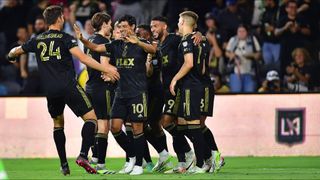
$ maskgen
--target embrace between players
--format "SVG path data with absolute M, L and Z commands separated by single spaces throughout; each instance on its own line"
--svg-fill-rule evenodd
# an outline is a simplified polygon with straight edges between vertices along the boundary
M 143 167 L 152 172 L 179 173 L 186 173 L 193 174 L 211 172 L 216 172 L 224 165 L 224 161 L 219 152 L 212 133 L 205 125 L 206 116 L 212 116 L 214 92 L 212 83 L 208 74 L 208 67 L 210 44 L 200 33 L 194 33 L 198 17 L 194 12 L 188 11 L 182 12 L 178 21 L 179 35 L 167 33 L 167 18 L 158 16 L 152 19 L 150 26 L 142 25 L 137 27 L 135 18 L 129 15 L 124 15 L 115 24 L 112 34 L 111 17 L 104 13 L 96 13 L 92 18 L 92 24 L 96 32 L 88 40 L 83 38 L 78 26 L 74 27 L 77 37 L 85 46 L 84 50 L 85 54 L 78 48 L 77 41 L 72 36 L 61 31 L 64 21 L 61 6 L 51 6 L 45 9 L 43 15 L 49 30 L 31 39 L 21 46 L 12 49 L 8 55 L 8 59 L 12 61 L 22 53 L 35 52 L 43 85 L 46 91 L 48 110 L 54 122 L 53 134 L 61 165 L 61 172 L 65 175 L 69 175 L 70 171 L 66 156 L 63 112 L 66 103 L 73 112 L 85 121 L 81 132 L 82 138 L 81 151 L 75 162 L 89 173 L 112 174 L 116 172 L 107 169 L 105 163 L 109 128 L 117 142 L 126 153 L 126 163 L 118 173 L 137 175 L 143 174 Z M 73 55 L 87 66 L 89 77 L 86 87 L 86 92 L 78 85 L 72 59 Z M 173 166 L 167 145 L 166 137 L 163 128 L 173 137 L 173 147 L 178 159 L 178 164 Z M 154 166 L 151 160 L 147 142 L 155 148 L 159 155 L 158 161 Z M 88 154 L 91 147 L 93 155 L 89 162 Z M 186 137 L 193 143 L 193 152 Z M 126 128 L 126 133 L 121 129 L 124 124 Z

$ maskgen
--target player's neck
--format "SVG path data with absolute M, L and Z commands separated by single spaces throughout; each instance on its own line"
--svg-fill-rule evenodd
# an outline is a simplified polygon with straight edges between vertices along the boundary
M 164 41 L 169 34 L 166 30 L 163 34 L 163 35 L 160 40 L 161 43 L 164 42 Z
M 184 36 L 188 34 L 191 34 L 193 32 L 193 28 L 185 26 L 186 27 L 183 27 L 182 35 Z
M 49 26 L 49 30 L 54 30 L 61 31 L 61 29 L 59 25 L 54 24 Z

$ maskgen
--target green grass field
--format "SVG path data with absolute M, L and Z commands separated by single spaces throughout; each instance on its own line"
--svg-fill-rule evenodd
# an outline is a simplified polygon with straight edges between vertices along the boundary
M 61 178 L 70 179 L 320 179 L 320 157 L 225 157 L 226 164 L 220 172 L 215 175 L 211 174 L 193 175 L 167 174 L 156 174 L 146 173 L 140 176 L 118 175 L 94 175 L 86 174 L 84 170 L 79 167 L 74 163 L 74 159 L 70 159 L 69 163 L 71 171 L 71 176 L 65 177 L 59 173 L 59 164 L 58 159 L 3 159 L 6 171 L 10 179 L 63 179 Z M 124 160 L 121 158 L 113 158 L 107 160 L 108 166 L 109 169 L 116 170 L 120 169 Z

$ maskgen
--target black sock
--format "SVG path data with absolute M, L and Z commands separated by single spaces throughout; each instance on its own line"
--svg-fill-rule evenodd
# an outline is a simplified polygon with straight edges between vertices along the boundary
M 145 133 L 139 133 L 141 134 L 134 135 L 134 145 L 136 156 L 136 161 L 135 165 L 140 166 L 142 166 L 142 161 L 145 150 L 146 140 L 144 134 Z
M 86 120 L 84 124 L 81 132 L 82 138 L 82 144 L 80 154 L 80 156 L 86 159 L 88 158 L 88 152 L 91 146 L 93 146 L 95 139 L 96 127 L 97 129 L 96 121 L 94 120 Z
M 132 157 L 136 156 L 134 154 L 133 144 L 131 143 L 130 143 L 129 139 L 125 133 L 122 130 L 116 133 L 113 133 L 113 135 L 115 139 L 120 146 L 126 153 L 128 157 Z
M 163 146 L 162 148 L 157 140 L 156 136 L 153 134 L 150 126 L 145 126 L 144 131 L 145 137 L 150 144 L 155 148 L 158 153 L 162 152 L 164 148 Z
M 97 138 L 95 138 L 95 140 L 94 145 L 91 147 L 92 155 L 93 158 L 98 158 L 98 145 L 97 147 L 98 143 Z M 95 137 L 98 135 L 96 133 L 96 136 Z
M 150 152 L 147 141 L 145 141 L 145 149 L 143 159 L 144 157 L 144 159 L 147 163 L 152 162 L 150 154 Z
M 156 137 L 157 139 L 158 144 L 159 148 L 159 151 L 161 151 L 157 153 L 159 153 L 163 151 L 164 150 L 166 150 L 168 152 L 167 142 L 166 140 L 166 136 L 164 132 L 162 130 L 160 134 L 160 135 Z
M 204 137 L 206 143 L 210 149 L 214 151 L 218 151 L 218 147 L 217 146 L 213 135 L 210 129 L 206 126 L 205 126 L 200 129 L 202 129 L 202 133 Z
M 164 128 L 172 135 L 173 139 L 173 146 L 179 160 L 179 162 L 185 162 L 185 157 L 184 153 L 188 152 L 192 149 L 191 148 L 185 137 L 183 133 L 178 131 L 177 126 L 174 124 L 172 124 Z
M 60 164 L 62 165 L 66 163 L 67 163 L 66 152 L 65 147 L 66 139 L 64 131 L 64 128 L 54 128 L 53 137 L 54 135 L 54 140 L 56 147 L 60 160 Z
M 196 166 L 202 168 L 202 167 L 204 163 L 204 150 L 203 150 L 205 143 L 203 135 L 201 131 L 201 129 L 188 129 L 187 131 L 187 135 L 190 140 L 192 141 L 195 152 L 196 158 Z
M 126 133 L 127 136 L 130 144 L 132 145 L 132 151 L 134 151 L 133 146 L 133 141 L 134 143 L 133 136 L 132 127 L 129 125 L 125 125 Z M 127 153 L 126 154 L 126 162 L 129 162 L 129 157 Z
M 98 164 L 105 164 L 106 153 L 108 144 L 108 134 L 100 133 L 99 132 L 96 136 L 97 147 L 98 159 Z

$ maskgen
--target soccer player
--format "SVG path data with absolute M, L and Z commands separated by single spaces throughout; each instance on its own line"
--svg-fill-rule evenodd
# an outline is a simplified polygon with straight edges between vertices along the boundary
M 106 153 L 108 142 L 108 136 L 110 124 L 109 122 L 110 118 L 111 107 L 113 102 L 115 85 L 114 83 L 106 83 L 101 77 L 101 72 L 93 69 L 87 66 L 88 74 L 89 78 L 86 84 L 86 91 L 88 94 L 88 96 L 91 101 L 98 120 L 98 130 L 95 139 L 93 154 L 90 164 L 96 165 L 96 169 L 99 174 L 114 174 L 114 172 L 106 169 L 105 164 Z M 92 25 L 95 30 L 95 34 L 88 40 L 98 44 L 105 44 L 110 42 L 109 38 L 111 34 L 111 18 L 108 14 L 104 13 L 97 13 L 93 15 L 91 21 Z M 84 48 L 84 52 L 91 57 L 101 64 L 105 66 L 110 66 L 109 59 L 105 53 L 99 53 L 89 50 L 91 49 Z
M 179 69 L 177 58 L 178 52 L 178 46 L 181 40 L 181 36 L 174 34 L 169 34 L 167 30 L 167 18 L 159 16 L 153 18 L 151 22 L 151 30 L 153 34 L 153 38 L 159 41 L 158 46 L 158 50 L 157 54 L 162 64 L 161 68 L 162 80 L 164 92 L 164 103 L 163 114 L 161 118 L 161 123 L 164 129 L 165 129 L 172 135 L 173 139 L 173 146 L 178 158 L 179 163 L 172 171 L 181 173 L 186 171 L 190 167 L 193 162 L 194 154 L 189 145 L 184 135 L 180 133 L 177 129 L 176 123 L 177 117 L 177 109 L 174 109 L 175 101 L 175 97 L 170 93 L 169 88 L 170 83 L 172 79 L 178 71 Z M 161 156 L 161 153 L 159 159 L 153 171 L 160 171 L 166 167 L 168 162 L 165 155 Z
M 46 94 L 48 109 L 54 123 L 54 129 L 53 134 L 61 165 L 61 172 L 65 175 L 71 174 L 70 172 L 66 156 L 65 148 L 64 119 L 63 113 L 66 103 L 76 115 L 81 117 L 85 122 L 81 131 L 82 139 L 82 144 L 80 154 L 76 160 L 76 163 L 81 166 L 89 173 L 96 173 L 95 169 L 91 167 L 87 159 L 89 148 L 93 145 L 97 119 L 92 107 L 91 103 L 83 89 L 77 84 L 72 58 L 72 54 L 83 63 L 90 67 L 105 73 L 107 72 L 110 79 L 118 79 L 119 75 L 115 67 L 107 66 L 103 66 L 93 59 L 85 54 L 78 48 L 76 39 L 69 35 L 61 31 L 64 23 L 64 18 L 62 12 L 62 8 L 58 6 L 51 6 L 46 8 L 43 14 L 45 20 L 49 28 L 49 30 L 31 39 L 26 43 L 21 46 L 12 49 L 8 55 L 8 59 L 12 60 L 22 54 L 30 52 L 35 52 L 41 78 Z
M 204 74 L 202 78 L 202 80 L 204 91 L 202 95 L 200 109 L 201 107 L 201 115 L 200 119 L 201 127 L 201 131 L 204 137 L 205 141 L 204 152 L 205 164 L 204 169 L 207 171 L 213 172 L 215 173 L 225 164 L 224 159 L 221 155 L 221 154 L 218 150 L 214 137 L 210 129 L 206 126 L 205 121 L 208 116 L 212 117 L 213 113 L 214 95 L 214 88 L 213 83 L 210 78 L 209 71 L 209 58 L 211 47 L 208 41 L 206 40 L 201 43 L 201 48 L 204 54 L 204 58 L 205 62 L 204 66 Z
M 136 20 L 133 16 L 125 15 L 119 19 L 119 27 L 122 36 L 120 40 L 116 40 L 104 45 L 97 45 L 83 38 L 78 28 L 75 28 L 78 38 L 83 42 L 85 46 L 94 51 L 101 52 L 107 51 L 108 53 L 113 55 L 116 60 L 116 66 L 118 69 L 121 77 L 118 82 L 118 86 L 116 90 L 115 97 L 112 107 L 111 114 L 112 121 L 111 130 L 120 145 L 128 154 L 130 150 L 128 138 L 122 131 L 123 122 L 128 119 L 131 123 L 134 136 L 134 150 L 136 157 L 125 167 L 125 173 L 130 173 L 130 175 L 139 175 L 143 173 L 142 162 L 146 142 L 143 130 L 143 125 L 147 117 L 147 95 L 146 64 L 147 54 L 156 52 L 156 48 L 146 41 L 138 38 L 135 36 L 134 31 L 136 27 Z
M 148 117 L 147 124 L 145 124 L 144 131 L 146 137 L 149 143 L 155 148 L 158 153 L 160 158 L 164 161 L 168 161 L 167 167 L 162 170 L 164 171 L 168 169 L 172 169 L 172 163 L 169 163 L 170 159 L 167 146 L 166 137 L 160 123 L 164 101 L 164 95 L 163 88 L 161 80 L 161 64 L 160 57 L 155 54 L 149 54 L 147 64 L 148 90 Z M 145 39 L 150 42 L 154 42 L 152 35 L 150 25 L 139 25 L 136 30 L 137 36 Z M 148 171 L 152 171 L 154 166 L 151 160 L 149 150 L 147 147 L 144 158 L 147 162 L 146 167 Z
M 201 113 L 200 111 L 201 99 L 203 92 L 202 77 L 202 73 L 204 65 L 204 54 L 202 51 L 201 45 L 195 46 L 192 39 L 192 34 L 193 30 L 197 23 L 198 15 L 191 11 L 185 11 L 180 14 L 179 22 L 178 24 L 179 32 L 183 37 L 179 45 L 178 56 L 179 61 L 182 65 L 179 71 L 173 78 L 170 84 L 170 91 L 175 97 L 176 93 L 176 86 L 178 82 L 179 92 L 180 92 L 179 97 L 180 101 L 178 105 L 179 110 L 178 115 L 178 124 L 181 129 L 185 129 L 185 133 L 192 142 L 195 151 L 196 159 L 196 165 L 193 167 L 188 169 L 188 173 L 203 173 L 207 172 L 203 169 L 204 161 L 204 146 L 205 144 L 203 134 L 201 133 L 200 124 Z

